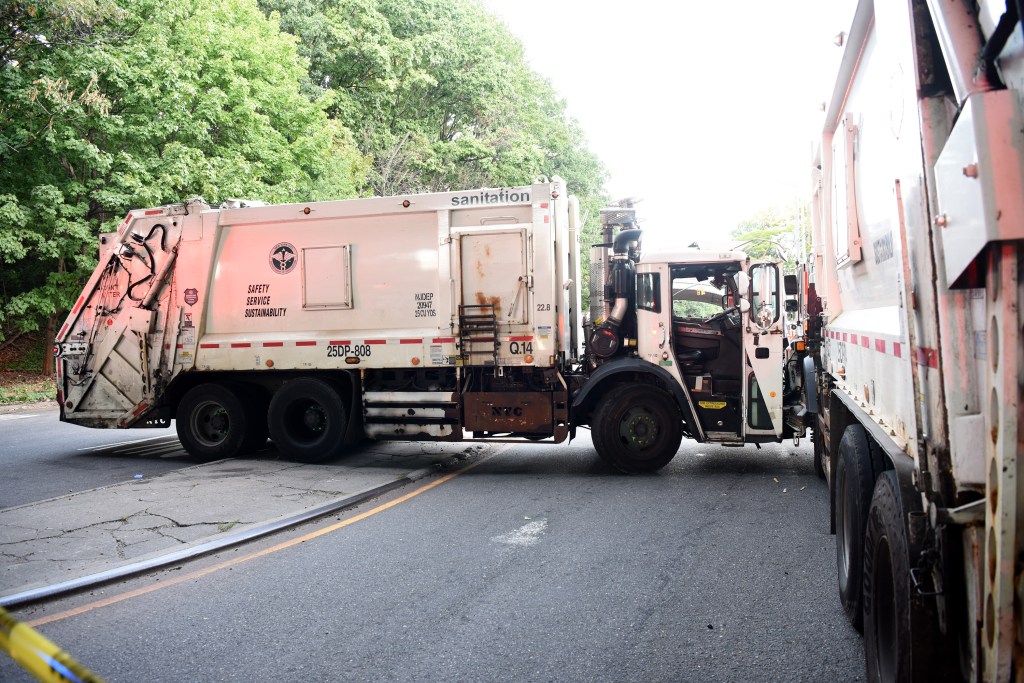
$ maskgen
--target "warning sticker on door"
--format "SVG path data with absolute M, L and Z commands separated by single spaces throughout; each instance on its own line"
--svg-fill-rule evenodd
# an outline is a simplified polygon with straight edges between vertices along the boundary
M 712 409 L 717 410 L 725 408 L 727 405 L 727 403 L 723 401 L 698 401 L 698 405 L 703 408 L 708 409 Z

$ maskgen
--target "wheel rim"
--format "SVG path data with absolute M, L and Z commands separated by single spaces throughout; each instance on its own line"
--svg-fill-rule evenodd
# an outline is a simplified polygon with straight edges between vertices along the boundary
M 214 401 L 205 401 L 196 406 L 192 413 L 190 424 L 192 435 L 205 447 L 215 447 L 222 443 L 228 436 L 231 426 L 230 419 L 224 406 Z
M 875 628 L 875 650 L 880 681 L 895 681 L 897 668 L 897 634 L 895 598 L 895 591 L 889 545 L 884 537 L 879 540 L 875 550 L 873 580 L 874 589 L 872 611 Z
M 329 424 L 328 414 L 320 403 L 310 400 L 300 400 L 291 404 L 286 411 L 284 417 L 285 426 L 291 438 L 298 442 L 306 444 L 314 443 L 322 437 Z
M 633 407 L 627 411 L 620 423 L 619 436 L 628 449 L 635 452 L 643 451 L 653 446 L 656 441 L 659 431 L 657 420 L 649 411 L 642 407 Z

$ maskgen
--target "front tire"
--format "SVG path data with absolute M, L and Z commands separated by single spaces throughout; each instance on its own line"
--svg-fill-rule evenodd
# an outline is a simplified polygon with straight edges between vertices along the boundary
M 193 387 L 182 397 L 175 414 L 177 434 L 185 450 L 191 455 L 206 461 L 234 457 L 242 453 L 248 441 L 249 426 L 249 416 L 241 399 L 232 391 L 223 385 L 208 383 Z
M 858 423 L 847 427 L 840 442 L 835 474 L 835 514 L 838 584 L 840 599 L 849 621 L 858 632 L 863 629 L 862 599 L 864 536 L 874 481 L 870 448 L 864 428 Z
M 603 399 L 594 415 L 591 427 L 595 447 L 601 458 L 620 471 L 627 473 L 636 473 L 656 471 L 672 460 L 679 448 L 682 436 L 681 418 L 672 398 L 664 392 L 652 387 L 634 386 L 619 390 L 612 390 Z
M 347 425 L 347 416 L 344 402 L 335 389 L 325 381 L 311 378 L 301 378 L 287 382 L 274 395 L 270 403 L 268 417 L 270 436 L 280 451 L 291 460 L 308 463 L 322 462 L 337 456 L 342 452 Z

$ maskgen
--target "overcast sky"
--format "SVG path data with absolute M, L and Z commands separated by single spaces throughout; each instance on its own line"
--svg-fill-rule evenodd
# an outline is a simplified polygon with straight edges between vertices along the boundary
M 523 42 L 530 65 L 550 79 L 586 132 L 590 145 L 612 173 L 608 188 L 614 197 L 634 196 L 644 199 L 638 206 L 647 245 L 678 245 L 719 233 L 725 239 L 738 222 L 773 204 L 792 204 L 795 197 L 809 195 L 811 146 L 824 118 L 818 105 L 829 98 L 842 49 L 832 44 L 836 34 L 849 29 L 855 4 L 852 0 L 736 0 L 728 3 L 659 0 L 483 0 Z

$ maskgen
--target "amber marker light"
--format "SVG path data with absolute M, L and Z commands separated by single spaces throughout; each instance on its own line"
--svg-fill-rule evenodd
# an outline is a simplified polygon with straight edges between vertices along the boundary
M 268 359 L 265 363 L 266 367 L 270 368 L 274 367 L 274 361 L 270 359 Z
M 531 355 L 526 355 L 524 358 L 525 363 L 528 364 L 532 364 L 535 358 Z
M 420 363 L 420 359 L 417 357 L 413 357 L 411 360 L 411 364 L 414 366 L 418 366 Z
M 411 205 L 411 201 L 407 200 L 404 200 L 401 204 L 403 208 L 409 208 Z
M 311 213 L 311 209 L 309 207 L 305 207 L 303 210 L 303 212 L 305 215 L 309 215 Z

